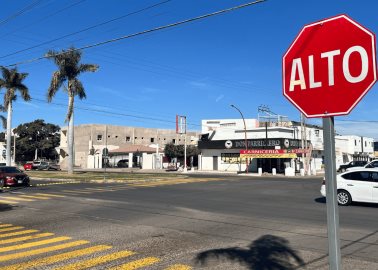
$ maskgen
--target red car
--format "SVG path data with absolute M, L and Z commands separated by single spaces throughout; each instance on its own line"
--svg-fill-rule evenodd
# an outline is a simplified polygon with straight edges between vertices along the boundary
M 0 177 L 1 181 L 0 185 L 5 186 L 29 186 L 30 184 L 30 178 L 24 173 L 16 167 L 10 166 L 4 166 L 0 167 Z
M 33 163 L 32 162 L 28 162 L 23 165 L 25 171 L 32 170 L 33 168 Z

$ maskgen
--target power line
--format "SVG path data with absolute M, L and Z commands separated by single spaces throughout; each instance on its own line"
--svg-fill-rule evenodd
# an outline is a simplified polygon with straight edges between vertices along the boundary
M 82 3 L 88 0 L 80 0 L 78 1 L 73 3 L 65 7 L 47 15 L 43 17 L 38 19 L 38 20 L 18 28 L 14 29 L 14 30 L 3 35 L 2 34 L 2 38 L 3 38 L 20 30 L 22 30 L 38 23 L 48 18 L 58 14 L 69 9 Z
M 188 19 L 170 24 L 150 29 L 135 33 L 108 40 L 85 46 L 75 49 L 76 51 L 83 50 L 104 45 L 125 39 L 133 38 L 134 37 L 144 35 L 149 33 L 156 32 L 161 30 L 170 28 L 200 20 L 210 17 L 226 13 L 250 6 L 267 1 L 268 0 L 256 0 L 258 1 L 251 2 L 237 6 L 207 14 Z M 43 56 L 36 58 L 32 59 L 23 61 L 8 65 L 5 67 L 10 67 L 37 61 L 48 58 L 47 56 Z
M 32 9 L 40 4 L 43 0 L 36 0 L 22 9 L 13 14 L 12 14 L 6 18 L 0 21 L 0 26 L 4 25 L 5 24 L 19 16 L 23 14 Z
M 171 1 L 172 0 L 166 0 L 156 4 L 131 12 L 127 14 L 98 24 L 76 31 L 48 41 L 43 42 L 39 44 L 31 46 L 27 48 L 10 53 L 6 55 L 0 56 L 0 59 L 8 57 L 14 55 L 36 48 L 43 46 L 62 39 L 88 31 L 93 29 L 110 23 L 127 17 L 133 15 L 137 14 L 156 7 L 167 3 Z

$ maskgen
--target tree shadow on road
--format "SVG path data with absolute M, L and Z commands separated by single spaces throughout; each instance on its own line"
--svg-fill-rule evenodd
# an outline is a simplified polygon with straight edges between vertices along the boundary
M 13 206 L 8 204 L 0 204 L 0 212 L 2 212 L 9 211 L 13 209 Z
M 291 270 L 298 269 L 298 266 L 304 265 L 303 259 L 299 256 L 297 252 L 289 246 L 289 241 L 284 238 L 272 235 L 264 235 L 254 241 L 245 249 L 239 247 L 235 247 L 209 250 L 199 253 L 196 258 L 196 264 L 205 265 L 211 260 L 227 260 L 247 266 L 250 270 Z

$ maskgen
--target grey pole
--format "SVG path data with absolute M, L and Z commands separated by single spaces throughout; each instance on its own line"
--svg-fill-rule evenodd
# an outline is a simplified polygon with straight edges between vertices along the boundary
M 339 217 L 337 197 L 336 169 L 335 154 L 335 144 L 334 121 L 334 117 L 324 117 L 323 120 L 323 133 L 324 139 L 325 161 L 325 178 L 326 184 L 327 218 L 328 241 L 329 247 L 329 262 L 330 270 L 341 270 L 341 255 L 340 248 L 339 225 Z

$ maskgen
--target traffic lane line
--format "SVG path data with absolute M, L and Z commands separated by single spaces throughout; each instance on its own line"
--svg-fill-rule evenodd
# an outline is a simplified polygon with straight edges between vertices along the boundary
M 164 269 L 165 270 L 191 270 L 192 268 L 191 266 L 179 264 L 175 264 L 177 265 L 174 265 Z

